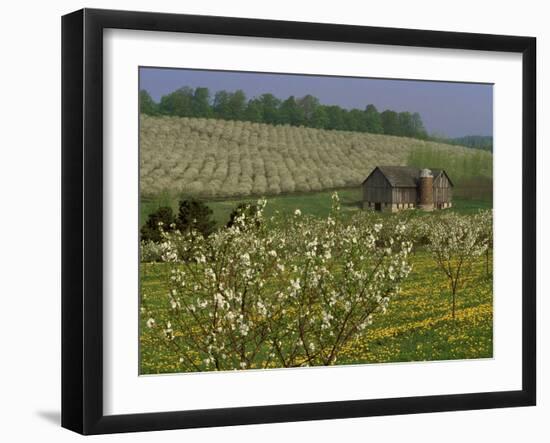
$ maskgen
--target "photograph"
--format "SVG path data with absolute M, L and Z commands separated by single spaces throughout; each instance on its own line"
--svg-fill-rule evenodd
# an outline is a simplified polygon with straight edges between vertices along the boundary
M 550 384 L 543 379 L 550 366 L 550 322 L 544 321 L 550 290 L 550 204 L 550 155 L 541 155 L 550 136 L 550 87 L 540 88 L 550 69 L 550 31 L 542 2 L 531 0 L 510 7 L 476 1 L 445 5 L 435 0 L 380 2 L 222 1 L 181 2 L 32 0 L 4 3 L 3 43 L 2 203 L 2 364 L 0 404 L 4 418 L 0 439 L 8 443 L 44 442 L 143 443 L 333 443 L 339 440 L 400 443 L 550 442 Z
M 139 210 L 140 290 L 139 375 L 211 371 L 260 370 L 327 366 L 482 359 L 493 358 L 493 84 L 406 79 L 349 77 L 290 73 L 229 71 L 139 66 Z

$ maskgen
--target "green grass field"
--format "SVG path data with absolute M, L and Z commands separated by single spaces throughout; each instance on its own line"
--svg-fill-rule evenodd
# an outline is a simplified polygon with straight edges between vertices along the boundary
M 351 364 L 487 358 L 492 358 L 493 338 L 492 277 L 485 274 L 485 257 L 479 258 L 472 268 L 464 287 L 458 294 L 456 319 L 451 317 L 451 302 L 446 279 L 436 267 L 433 260 L 428 252 L 420 250 L 412 256 L 413 271 L 405 281 L 401 293 L 393 298 L 386 314 L 377 316 L 363 339 L 350 342 L 339 360 L 339 364 Z M 146 317 L 142 316 L 140 342 L 140 374 L 154 374 L 183 371 L 177 356 L 160 343 L 150 329 L 145 326 Z M 141 263 L 141 293 L 146 295 L 148 309 L 156 311 L 158 320 L 162 320 L 162 313 L 169 309 L 168 297 L 169 265 L 162 263 Z
M 292 213 L 296 209 L 300 209 L 302 214 L 325 217 L 329 214 L 331 207 L 331 195 L 333 191 L 324 191 L 300 194 L 298 193 L 267 197 L 268 203 L 264 213 L 269 217 L 277 211 L 281 213 Z M 258 198 L 242 198 L 236 199 L 204 200 L 212 210 L 214 219 L 219 227 L 228 222 L 230 212 L 241 202 L 255 202 Z M 161 206 L 171 206 L 177 215 L 178 199 L 167 194 L 163 194 L 155 198 L 142 198 L 140 208 L 140 227 L 144 224 L 149 214 L 153 212 Z M 361 188 L 354 188 L 337 189 L 341 202 L 342 210 L 348 212 L 360 210 L 361 202 Z M 474 200 L 455 198 L 453 202 L 453 210 L 465 214 L 474 213 L 481 209 L 488 209 L 492 207 L 492 202 L 485 200 Z

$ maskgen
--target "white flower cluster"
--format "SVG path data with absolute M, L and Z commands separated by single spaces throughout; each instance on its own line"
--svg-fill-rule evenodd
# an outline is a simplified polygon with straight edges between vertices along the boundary
M 140 241 L 140 258 L 141 262 L 160 262 L 162 259 L 163 250 L 160 244 L 156 242 L 152 241 Z
M 464 285 L 474 260 L 492 248 L 492 211 L 482 211 L 474 217 L 456 214 L 452 212 L 424 222 L 428 240 L 428 248 L 431 252 L 441 272 L 447 277 L 452 301 L 452 314 L 454 319 L 456 307 L 456 297 L 458 292 Z
M 400 282 L 410 273 L 408 258 L 412 245 L 403 235 L 404 229 L 400 225 L 388 228 L 361 213 L 346 223 L 342 220 L 338 195 L 334 193 L 332 214 L 325 220 L 298 215 L 272 221 L 269 229 L 263 221 L 264 200 L 259 200 L 256 212 L 243 211 L 232 226 L 218 231 L 205 238 L 196 232 L 163 234 L 162 259 L 172 265 L 167 326 L 160 331 L 177 353 L 178 362 L 182 354 L 197 357 L 184 359 L 190 370 L 217 370 L 282 366 L 333 365 L 344 346 L 364 330 L 372 321 L 374 315 L 385 312 L 392 295 L 398 291 Z

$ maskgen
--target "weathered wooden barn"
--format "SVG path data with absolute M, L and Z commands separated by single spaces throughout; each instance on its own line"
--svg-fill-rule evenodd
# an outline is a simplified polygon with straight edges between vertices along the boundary
M 452 207 L 452 189 L 454 185 L 445 171 L 441 169 L 421 169 L 405 166 L 377 166 L 362 183 L 363 199 L 363 208 L 384 211 L 395 212 L 403 209 L 416 208 L 428 211 L 436 209 L 443 209 Z

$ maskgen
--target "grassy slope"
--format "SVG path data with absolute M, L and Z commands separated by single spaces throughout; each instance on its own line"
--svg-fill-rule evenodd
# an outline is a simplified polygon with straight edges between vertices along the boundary
M 235 198 L 250 195 L 273 195 L 293 193 L 316 192 L 334 188 L 344 188 L 358 186 L 376 165 L 407 165 L 412 159 L 421 163 L 422 167 L 445 167 L 455 180 L 468 178 L 472 173 L 491 176 L 492 155 L 484 151 L 403 137 L 344 131 L 333 131 L 299 127 L 277 126 L 246 122 L 169 117 L 142 116 L 140 130 L 140 174 L 142 195 L 151 197 L 166 192 L 176 195 L 194 195 L 206 198 Z
M 436 267 L 430 255 L 423 250 L 412 256 L 413 271 L 404 284 L 402 292 L 393 299 L 386 314 L 377 316 L 374 323 L 369 329 L 366 338 L 350 343 L 339 362 L 345 364 L 484 358 L 492 358 L 492 279 L 485 276 L 484 258 L 480 258 L 475 264 L 465 288 L 460 291 L 457 301 L 457 319 L 452 320 L 450 301 L 446 279 Z M 178 361 L 177 357 L 167 352 L 154 338 L 149 329 L 145 326 L 146 316 L 142 316 L 140 341 L 141 347 L 141 373 L 160 373 L 185 371 Z M 166 281 L 169 277 L 169 269 L 166 264 L 142 264 L 142 293 L 147 294 L 147 302 L 157 312 L 168 309 Z

